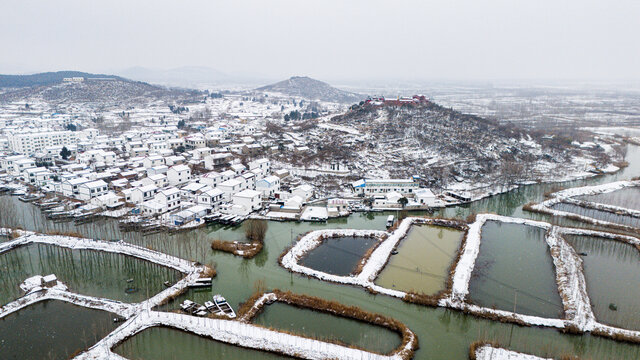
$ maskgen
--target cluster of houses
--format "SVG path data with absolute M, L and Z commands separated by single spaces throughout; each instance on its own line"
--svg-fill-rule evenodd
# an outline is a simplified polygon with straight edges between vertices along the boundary
M 296 184 L 282 187 L 282 180 L 290 175 L 286 170 L 272 171 L 271 162 L 267 157 L 247 156 L 248 139 L 240 144 L 236 142 L 229 146 L 222 136 L 212 143 L 213 132 L 189 134 L 162 131 L 149 134 L 125 134 L 116 138 L 92 134 L 89 143 L 77 141 L 77 136 L 73 136 L 69 141 L 57 141 L 62 136 L 55 136 L 57 143 L 46 146 L 33 146 L 31 141 L 26 141 L 20 155 L 15 151 L 8 155 L 0 154 L 0 178 L 15 179 L 42 193 L 51 193 L 106 210 L 125 209 L 129 212 L 145 217 L 162 218 L 167 224 L 179 225 L 215 212 L 240 216 L 247 216 L 253 212 L 270 209 L 269 203 L 277 203 L 278 208 L 301 210 L 304 204 L 314 196 L 314 188 L 306 184 Z M 67 152 L 66 159 L 61 158 L 62 147 Z M 214 149 L 206 145 L 217 145 Z

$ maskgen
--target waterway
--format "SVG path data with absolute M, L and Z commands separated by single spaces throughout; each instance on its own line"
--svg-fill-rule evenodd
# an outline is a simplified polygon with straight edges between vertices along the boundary
M 216 226 L 171 235 L 164 233 L 145 236 L 138 233 L 121 233 L 113 220 L 75 226 L 69 223 L 59 224 L 38 220 L 39 210 L 14 198 L 9 198 L 16 206 L 9 207 L 24 228 L 38 230 L 76 231 L 88 237 L 105 239 L 122 238 L 127 241 L 188 259 L 196 260 L 208 265 L 216 266 L 219 275 L 214 279 L 212 290 L 198 293 L 190 292 L 186 295 L 209 300 L 214 293 L 222 293 L 234 308 L 250 297 L 256 288 L 288 290 L 360 307 L 365 310 L 390 316 L 404 323 L 418 335 L 420 346 L 415 359 L 467 359 L 470 344 L 479 340 L 494 340 L 511 349 L 546 356 L 574 355 L 594 359 L 627 359 L 640 358 L 640 346 L 626 344 L 587 335 L 579 336 L 562 334 L 554 329 L 522 327 L 489 321 L 455 311 L 409 304 L 388 296 L 371 294 L 358 287 L 329 283 L 288 272 L 277 264 L 278 256 L 300 235 L 312 230 L 332 228 L 347 228 L 384 230 L 387 216 L 396 212 L 357 213 L 345 218 L 331 220 L 325 223 L 270 222 L 263 251 L 254 258 L 249 260 L 209 249 L 211 239 L 236 240 L 243 234 L 241 227 L 232 228 Z M 626 156 L 631 165 L 617 174 L 557 184 L 534 184 L 465 205 L 438 210 L 435 215 L 464 219 L 469 215 L 484 212 L 490 212 L 503 215 L 536 219 L 572 226 L 593 227 L 579 222 L 521 211 L 524 204 L 543 200 L 545 193 L 563 188 L 598 184 L 640 176 L 640 147 L 630 146 Z M 191 342 L 181 337 L 144 336 L 132 338 L 133 346 L 164 347 L 188 348 Z M 169 305 L 176 307 L 184 297 Z M 263 353 L 259 353 L 252 358 L 259 358 Z M 312 316 L 303 320 L 313 321 Z

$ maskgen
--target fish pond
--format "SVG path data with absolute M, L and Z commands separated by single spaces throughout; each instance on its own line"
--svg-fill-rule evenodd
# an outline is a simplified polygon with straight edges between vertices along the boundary
M 152 296 L 166 288 L 163 281 L 176 282 L 183 276 L 180 272 L 145 260 L 119 254 L 88 250 L 77 250 L 44 244 L 32 244 L 13 249 L 0 255 L 0 286 L 2 290 L 0 294 L 0 304 L 5 304 L 18 298 L 23 295 L 19 286 L 26 278 L 36 275 L 56 274 L 58 280 L 66 284 L 70 292 L 128 302 L 139 302 Z
M 595 237 L 581 236 L 565 236 L 566 240 L 578 253 L 582 253 L 583 266 L 588 294 L 597 320 L 605 324 L 632 330 L 640 330 L 640 252 L 634 246 L 618 241 Z
M 582 359 L 640 359 L 640 346 L 588 335 L 569 335 L 550 328 L 524 327 L 492 321 L 465 314 L 460 311 L 409 304 L 389 296 L 371 294 L 358 287 L 335 284 L 289 272 L 278 265 L 278 256 L 294 242 L 297 236 L 313 230 L 340 228 L 384 230 L 387 216 L 397 212 L 355 213 L 345 218 L 331 219 L 325 223 L 291 222 L 269 222 L 263 251 L 251 260 L 225 253 L 211 251 L 210 244 L 212 239 L 237 240 L 243 236 L 242 227 L 226 227 L 213 225 L 187 232 L 148 234 L 120 231 L 116 221 L 109 220 L 77 225 L 70 223 L 56 223 L 42 218 L 39 210 L 32 204 L 19 202 L 16 197 L 0 196 L 0 225 L 15 224 L 29 230 L 46 231 L 75 231 L 89 238 L 118 239 L 187 259 L 195 260 L 216 268 L 218 273 L 211 289 L 201 292 L 191 290 L 169 304 L 175 309 L 183 299 L 189 298 L 201 303 L 210 299 L 213 293 L 222 293 L 235 309 L 256 291 L 256 282 L 264 289 L 279 289 L 318 297 L 392 317 L 407 325 L 419 337 L 420 347 L 414 358 L 434 360 L 468 359 L 469 346 L 476 341 L 494 341 L 507 348 L 544 357 L 576 356 Z M 451 218 L 465 219 L 469 215 L 486 212 L 553 222 L 576 227 L 595 227 L 585 223 L 523 211 L 522 206 L 527 203 L 544 201 L 544 193 L 556 191 L 560 188 L 578 187 L 628 179 L 640 175 L 640 147 L 629 145 L 626 159 L 631 165 L 616 174 L 557 184 L 535 184 L 522 187 L 468 204 L 437 210 L 435 215 Z M 204 350 L 190 351 L 196 342 L 214 342 L 189 334 L 150 329 L 146 336 L 135 336 L 130 339 L 132 352 L 143 348 L 152 353 L 144 359 L 207 358 Z M 232 354 L 229 358 L 273 358 L 271 354 L 242 349 L 242 354 Z M 317 312 L 295 321 L 313 322 Z M 524 295 L 518 294 L 518 305 Z M 165 355 L 179 351 L 178 356 Z M 410 212 L 417 217 L 423 213 Z
M 365 255 L 368 250 L 378 243 L 379 239 L 375 237 L 341 236 L 327 238 L 317 247 L 308 252 L 306 255 L 299 260 L 299 264 L 317 270 L 335 275 L 346 276 L 352 274 L 356 268 L 359 262 Z
M 549 318 L 561 318 L 563 307 L 558 291 L 553 263 L 545 238 L 545 230 L 534 226 L 493 221 L 487 221 L 482 228 L 482 232 L 480 249 L 472 275 L 469 288 L 469 294 L 472 302 L 482 306 L 524 314 Z
M 458 252 L 458 250 L 465 232 L 455 229 L 446 227 L 426 225 L 413 226 L 406 236 L 401 241 L 397 248 L 398 253 L 392 256 L 375 281 L 378 286 L 409 292 L 421 293 L 431 295 L 445 289 L 445 284 L 449 274 L 449 269 Z
M 382 354 L 390 353 L 401 344 L 401 338 L 399 334 L 383 327 L 348 318 L 338 316 L 331 314 L 294 306 L 279 302 L 265 306 L 262 312 L 253 319 L 253 323 L 280 330 L 285 330 L 292 333 L 321 340 L 335 342 Z
M 615 206 L 636 210 L 640 210 L 640 187 L 629 187 L 611 192 L 592 195 L 577 196 L 576 199 L 592 202 Z
M 240 347 L 168 327 L 154 327 L 143 330 L 119 345 L 112 351 L 130 360 L 171 360 L 232 359 L 244 360 L 263 359 L 284 359 L 289 358 L 278 354 Z
M 93 345 L 110 332 L 114 330 L 117 325 L 112 319 L 116 316 L 108 312 L 80 307 L 61 301 L 50 300 L 38 302 L 0 319 L 0 359 L 8 360 L 13 359 L 19 360 L 28 359 L 67 359 L 72 355 Z
M 589 208 L 561 202 L 551 206 L 552 209 L 588 217 L 598 220 L 639 228 L 640 228 L 640 217 L 634 217 L 626 215 L 623 215 L 601 210 Z

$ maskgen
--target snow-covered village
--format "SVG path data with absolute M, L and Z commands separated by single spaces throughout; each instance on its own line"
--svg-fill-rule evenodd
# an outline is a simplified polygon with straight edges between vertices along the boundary
M 152 4 L 98 1 L 91 3 L 15 2 L 0 5 L 0 37 L 8 51 L 0 56 L 0 359 L 64 359 L 199 360 L 215 358 L 244 359 L 443 359 L 493 360 L 638 359 L 640 355 L 640 78 L 634 34 L 639 31 L 637 5 L 624 2 L 608 10 L 606 22 L 599 6 L 578 1 L 506 4 L 501 2 L 398 5 L 394 3 L 260 1 L 244 0 L 230 3 L 157 1 Z

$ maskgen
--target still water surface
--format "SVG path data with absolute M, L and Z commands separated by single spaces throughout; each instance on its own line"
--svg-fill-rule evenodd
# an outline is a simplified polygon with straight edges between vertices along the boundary
M 404 323 L 418 335 L 420 346 L 415 359 L 467 359 L 470 343 L 480 340 L 494 340 L 506 347 L 543 356 L 575 355 L 585 359 L 640 359 L 640 346 L 626 344 L 587 335 L 575 336 L 562 334 L 554 329 L 528 328 L 493 322 L 454 311 L 408 304 L 399 299 L 381 295 L 373 295 L 359 288 L 330 283 L 290 273 L 278 265 L 277 260 L 281 252 L 288 247 L 297 236 L 311 230 L 331 228 L 348 228 L 385 230 L 386 216 L 397 213 L 357 213 L 345 218 L 331 220 L 325 223 L 269 222 L 264 250 L 253 259 L 249 260 L 210 250 L 211 239 L 237 240 L 243 233 L 242 227 L 233 228 L 213 226 L 185 233 L 144 235 L 137 233 L 121 233 L 116 222 L 106 221 L 76 226 L 68 223 L 56 224 L 43 220 L 38 209 L 31 205 L 9 198 L 23 228 L 41 231 L 51 230 L 80 232 L 86 236 L 105 239 L 122 238 L 127 241 L 188 259 L 197 260 L 209 265 L 217 265 L 218 275 L 215 279 L 212 291 L 191 292 L 171 304 L 175 308 L 186 296 L 198 301 L 210 299 L 213 293 L 222 293 L 237 310 L 238 304 L 248 299 L 257 287 L 288 290 L 360 307 L 365 310 L 390 316 Z M 532 201 L 538 202 L 544 199 L 544 193 L 562 188 L 590 185 L 625 179 L 640 175 L 640 147 L 630 145 L 627 156 L 630 166 L 617 174 L 558 184 L 539 184 L 527 186 L 469 204 L 438 210 L 435 215 L 464 219 L 470 214 L 490 212 L 502 215 L 537 219 L 565 225 L 593 228 L 593 226 L 565 219 L 530 213 L 522 211 L 522 205 Z M 131 338 L 132 346 L 155 348 L 176 347 L 188 353 L 192 340 L 177 336 L 149 336 Z M 259 358 L 266 355 L 252 353 L 252 358 Z M 313 317 L 306 317 L 303 321 L 312 321 Z M 153 355 L 144 359 L 156 359 Z M 255 286 L 258 281 L 262 286 Z
M 400 243 L 398 247 L 398 254 L 392 256 L 388 263 L 375 281 L 375 284 L 388 288 L 432 295 L 444 289 L 450 266 L 458 251 L 464 232 L 459 230 L 445 227 L 423 225 L 419 226 L 413 226 L 407 235 Z

